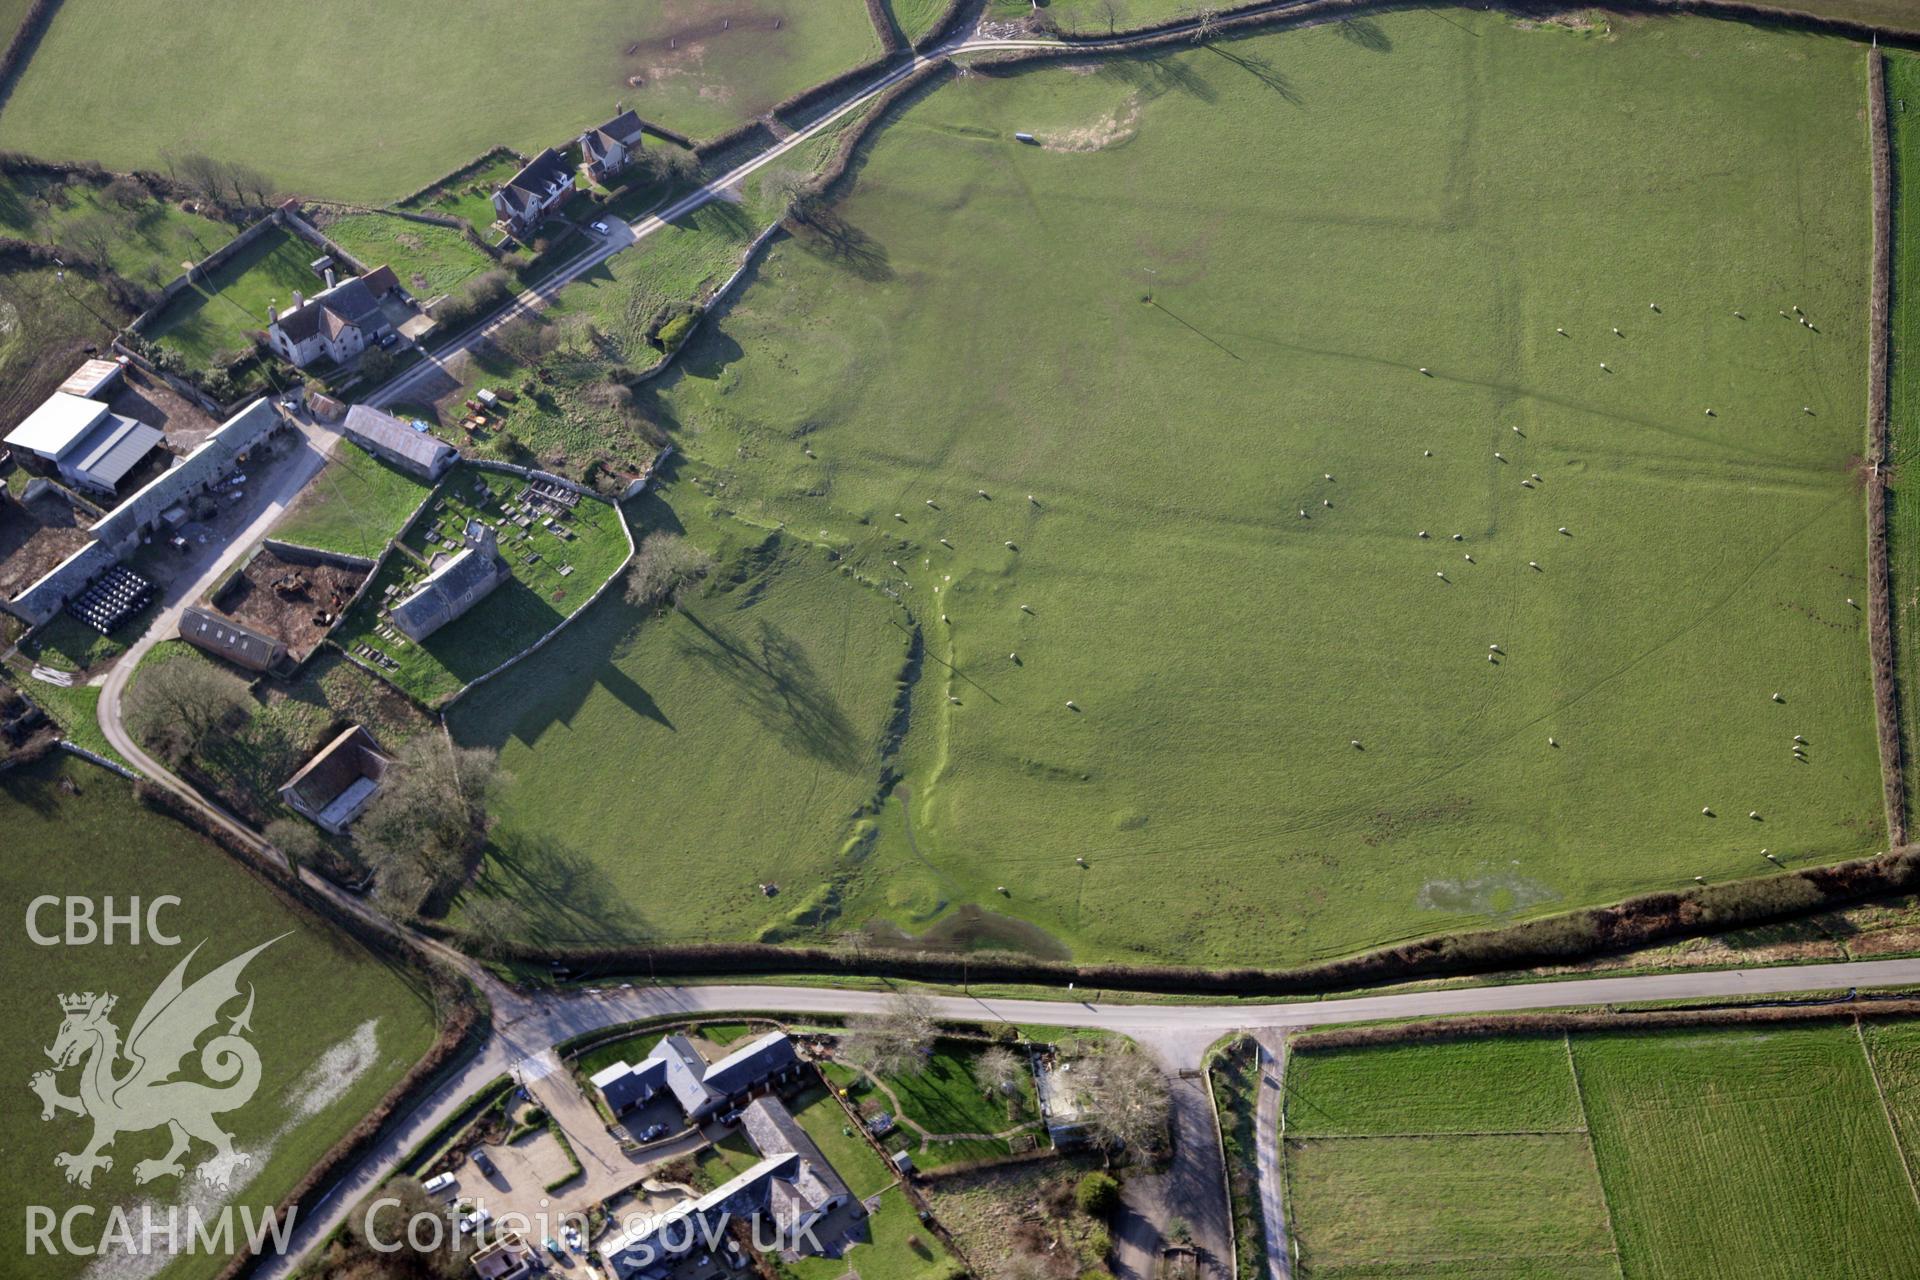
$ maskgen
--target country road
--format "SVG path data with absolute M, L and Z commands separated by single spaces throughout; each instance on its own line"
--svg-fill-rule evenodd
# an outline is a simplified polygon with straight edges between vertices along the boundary
M 1801 991 L 1920 983 L 1920 958 L 1738 970 L 1654 974 L 1346 997 L 1286 1004 L 1140 1005 L 944 996 L 934 1000 L 942 1018 L 1104 1029 L 1132 1037 L 1175 1073 L 1200 1067 L 1206 1049 L 1222 1037 L 1242 1031 L 1275 1031 L 1358 1021 L 1684 999 L 1766 996 Z M 465 1098 L 493 1078 L 583 1032 L 644 1018 L 677 1014 L 760 1013 L 779 1016 L 882 1013 L 890 997 L 887 993 L 779 986 L 630 986 L 530 994 L 500 985 L 469 962 L 466 967 L 494 1001 L 494 1029 L 477 1055 L 394 1125 L 372 1151 L 347 1172 L 319 1209 L 298 1220 L 287 1255 L 264 1259 L 252 1274 L 270 1280 L 291 1274 L 293 1260 L 334 1231 L 357 1201 L 392 1173 L 406 1152 L 459 1110 Z M 1169 1206 L 1192 1224 L 1202 1245 L 1203 1213 L 1225 1217 L 1226 1207 L 1217 1203 L 1219 1147 L 1211 1133 L 1196 1133 L 1175 1116 L 1176 1148 L 1168 1180 L 1179 1196 L 1207 1194 L 1214 1205 L 1174 1203 Z

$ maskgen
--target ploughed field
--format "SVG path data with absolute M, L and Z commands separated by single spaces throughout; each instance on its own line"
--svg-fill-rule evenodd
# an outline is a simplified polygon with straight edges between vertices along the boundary
M 684 455 L 667 497 L 695 542 L 772 530 L 835 551 L 855 587 L 926 642 L 897 751 L 884 714 L 846 712 L 861 772 L 901 774 L 875 812 L 824 804 L 805 735 L 769 743 L 763 716 L 655 718 L 627 686 L 711 691 L 684 621 L 623 618 L 576 661 L 521 668 L 453 728 L 508 747 L 507 827 L 545 830 L 544 859 L 616 873 L 619 913 L 580 933 L 615 938 L 832 937 L 853 926 L 1105 958 L 1283 963 L 1771 869 L 1841 859 L 1885 847 L 1864 632 L 1863 446 L 1868 195 L 1864 50 L 1843 42 L 1688 19 L 1576 31 L 1481 13 L 1415 13 L 1105 63 L 973 76 L 927 92 L 878 133 L 845 198 L 768 254 L 737 299 L 644 397 Z M 871 709 L 902 651 L 836 645 L 827 687 Z M 764 590 L 743 599 L 770 627 L 812 597 Z M 557 800 L 614 795 L 622 822 L 568 817 Z M 690 751 L 689 727 L 720 736 L 715 750 Z

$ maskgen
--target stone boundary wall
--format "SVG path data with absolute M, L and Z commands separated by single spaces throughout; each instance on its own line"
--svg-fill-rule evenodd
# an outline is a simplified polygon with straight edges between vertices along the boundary
M 286 210 L 285 215 L 287 229 L 322 248 L 329 254 L 349 265 L 355 275 L 364 275 L 370 269 L 359 258 L 325 235 L 298 211 Z M 323 281 L 315 291 L 325 287 Z
M 286 216 L 284 210 L 276 209 L 241 231 L 232 239 L 195 264 L 191 269 L 161 287 L 162 300 L 140 314 L 126 327 L 130 331 L 144 335 L 144 330 L 178 295 L 186 290 L 196 278 L 202 279 L 216 271 L 240 251 L 273 228 L 282 225 Z
M 609 589 L 621 582 L 636 550 L 631 527 L 617 503 L 608 503 L 619 521 L 628 546 L 628 555 L 622 562 L 581 606 L 559 622 L 531 645 L 493 669 L 466 683 L 438 705 L 444 727 L 446 710 L 479 685 L 487 682 L 540 650 L 570 624 L 596 605 Z M 570 486 L 595 501 L 606 502 L 604 498 L 569 483 Z
M 324 565 L 370 572 L 377 566 L 379 560 L 279 540 L 268 536 L 262 540 L 260 546 L 284 561 L 297 564 Z
M 177 393 L 214 418 L 224 421 L 255 396 L 243 395 L 229 405 L 222 405 L 197 387 L 178 376 L 159 369 L 146 357 L 116 338 L 111 345 L 112 350 L 138 366 L 143 373 L 160 380 Z
M 119 775 L 131 781 L 139 782 L 142 776 L 121 764 L 63 738 L 57 744 L 59 749 Z
M 485 167 L 498 157 L 512 158 L 523 166 L 526 162 L 525 157 L 505 146 L 496 146 L 393 202 L 394 207 L 422 198 L 437 190 L 455 183 Z

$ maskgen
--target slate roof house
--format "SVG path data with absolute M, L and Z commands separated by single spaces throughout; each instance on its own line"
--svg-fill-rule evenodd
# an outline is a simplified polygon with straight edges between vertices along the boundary
M 367 274 L 336 283 L 309 299 L 294 291 L 292 309 L 283 313 L 270 307 L 268 336 L 271 347 L 295 366 L 303 368 L 322 358 L 342 364 L 395 330 L 381 303 L 399 287 L 397 277 L 390 267 L 382 266 Z
M 340 834 L 365 810 L 379 790 L 390 762 L 368 730 L 356 723 L 340 733 L 279 788 L 280 798 L 291 808 L 331 833 Z
M 626 168 L 642 149 L 643 127 L 638 116 L 630 110 L 582 134 L 579 139 L 583 161 L 581 167 L 591 181 L 603 184 Z
M 696 1123 L 717 1112 L 741 1105 L 758 1089 L 792 1080 L 802 1068 L 790 1038 L 779 1030 L 764 1035 L 710 1065 L 689 1038 L 677 1033 L 664 1037 L 640 1065 L 614 1064 L 591 1078 L 615 1113 L 645 1102 L 663 1087 L 670 1089 L 689 1120 Z
M 193 605 L 185 611 L 180 626 L 181 637 L 195 646 L 248 670 L 263 672 L 284 668 L 288 660 L 287 646 L 278 639 L 245 626 L 215 611 Z
M 417 643 L 468 611 L 509 576 L 509 570 L 499 556 L 494 528 L 477 519 L 468 521 L 464 532 L 465 547 L 450 556 L 436 556 L 433 569 L 413 591 L 392 606 L 388 614 L 395 627 Z
M 561 206 L 574 193 L 573 174 L 561 153 L 549 148 L 544 150 L 491 195 L 498 221 L 516 237 L 525 238 L 554 210 Z
M 437 480 L 450 468 L 457 457 L 456 449 L 427 432 L 416 430 L 398 418 L 370 406 L 355 404 L 348 409 L 342 424 L 343 433 L 352 441 L 376 456 L 429 481 Z
M 779 1100 L 761 1097 L 742 1112 L 746 1136 L 763 1158 L 756 1164 L 701 1198 L 685 1200 L 655 1219 L 596 1246 L 616 1280 L 659 1280 L 675 1264 L 713 1240 L 725 1239 L 729 1222 L 758 1220 L 771 1227 L 783 1248 L 797 1248 L 810 1226 L 851 1199 L 847 1185 Z

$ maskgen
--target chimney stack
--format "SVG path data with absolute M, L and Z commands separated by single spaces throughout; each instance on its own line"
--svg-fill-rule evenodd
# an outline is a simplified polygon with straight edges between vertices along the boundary
M 277 305 L 277 299 L 271 299 L 267 311 L 270 325 L 277 324 L 279 317 Z
M 333 268 L 330 266 L 324 270 L 324 279 L 326 288 L 330 290 L 335 286 L 335 273 Z

